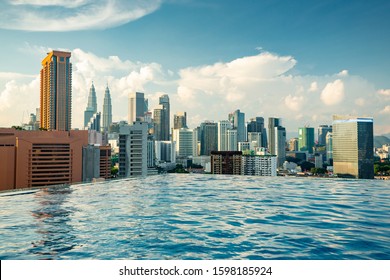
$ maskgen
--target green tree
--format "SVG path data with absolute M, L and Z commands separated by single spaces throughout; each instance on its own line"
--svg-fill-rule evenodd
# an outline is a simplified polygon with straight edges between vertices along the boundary
M 114 166 L 111 168 L 111 176 L 115 178 L 117 175 L 119 171 L 118 167 Z

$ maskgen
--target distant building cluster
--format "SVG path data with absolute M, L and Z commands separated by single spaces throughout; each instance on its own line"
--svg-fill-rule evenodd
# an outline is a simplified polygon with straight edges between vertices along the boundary
M 72 73 L 71 52 L 52 51 L 43 59 L 41 72 L 40 105 L 35 114 L 30 114 L 29 122 L 21 127 L 0 128 L 0 190 L 91 181 L 101 178 L 143 176 L 171 170 L 181 166 L 193 172 L 206 172 L 214 174 L 222 174 L 260 176 L 271 176 L 303 172 L 305 162 L 318 169 L 325 168 L 339 176 L 370 179 L 374 177 L 373 119 L 364 117 L 334 116 L 331 125 L 319 125 L 316 138 L 314 127 L 306 126 L 298 128 L 298 138 L 287 139 L 281 118 L 269 117 L 266 126 L 264 117 L 256 116 L 246 121 L 245 114 L 238 109 L 228 114 L 226 118 L 218 121 L 206 120 L 194 128 L 188 128 L 186 112 L 174 112 L 171 125 L 170 97 L 163 93 L 159 98 L 159 103 L 152 112 L 149 108 L 149 103 L 143 92 L 133 92 L 128 95 L 128 121 L 112 122 L 113 111 L 109 86 L 105 87 L 102 111 L 98 111 L 97 94 L 93 81 L 90 87 L 87 104 L 84 113 L 83 130 L 72 130 Z M 389 149 L 389 144 L 374 152 L 381 158 L 388 158 Z

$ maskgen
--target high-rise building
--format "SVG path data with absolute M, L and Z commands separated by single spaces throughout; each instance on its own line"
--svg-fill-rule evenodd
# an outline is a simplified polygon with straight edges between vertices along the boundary
M 171 141 L 155 141 L 155 148 L 156 160 L 159 162 L 170 162 L 175 163 L 176 161 L 176 157 L 175 142 Z
M 192 156 L 199 156 L 200 154 L 200 144 L 198 140 L 199 138 L 199 127 L 192 129 L 193 133 L 193 145 L 192 143 L 193 151 Z
M 259 147 L 266 147 L 268 146 L 267 135 L 266 130 L 264 126 L 264 118 L 262 117 L 251 118 L 250 122 L 248 122 L 247 127 L 248 136 L 249 138 L 249 133 L 254 132 L 260 133 L 261 135 L 261 142 L 258 143 Z
M 145 110 L 145 102 L 144 93 L 138 92 L 133 92 L 129 94 L 129 106 L 128 121 L 129 125 L 133 124 L 133 122 L 138 121 L 142 121 L 144 120 Z
M 270 154 L 276 155 L 275 144 L 275 137 L 276 139 L 275 132 L 275 127 L 276 127 L 280 126 L 281 122 L 282 121 L 278 118 L 276 118 L 270 117 L 268 120 L 268 128 L 269 136 L 268 143 L 268 147 Z
M 200 124 L 200 153 L 201 155 L 210 156 L 211 152 L 213 151 L 217 151 L 218 149 L 218 127 L 217 123 L 207 121 Z
M 323 146 L 327 145 L 326 144 L 326 136 L 328 132 L 332 132 L 332 126 L 324 125 L 320 125 L 318 128 L 318 145 Z
M 85 128 L 85 129 L 90 130 L 100 131 L 101 125 L 100 126 L 101 120 L 101 113 L 99 112 L 94 114 L 93 115 L 90 119 Z
M 174 115 L 174 129 L 187 128 L 187 113 L 185 112 L 178 112 L 178 113 Z
M 85 111 L 84 112 L 84 127 L 87 127 L 87 125 L 90 120 L 95 113 L 97 113 L 97 101 L 95 88 L 93 82 L 92 84 L 89 93 L 88 99 L 88 103 Z
M 277 157 L 277 161 L 278 167 L 283 165 L 283 164 L 285 160 L 286 151 L 285 153 L 286 143 L 286 132 L 285 128 L 281 125 L 281 121 L 279 118 L 275 118 L 271 117 L 268 121 L 268 126 L 269 136 L 268 147 L 270 154 L 278 156 Z
M 241 175 L 260 176 L 277 176 L 277 160 L 276 156 L 272 155 L 247 155 L 247 154 L 242 156 L 241 167 Z
M 155 141 L 151 139 L 148 139 L 147 142 L 147 166 L 148 168 L 152 168 L 155 167 L 155 157 L 156 159 L 155 150 L 155 145 L 154 143 Z
M 313 149 L 315 144 L 314 135 L 314 128 L 310 127 L 302 127 L 304 128 L 299 128 L 298 133 L 298 147 L 299 151 L 306 151 L 310 154 L 313 154 Z
M 327 163 L 333 165 L 333 134 L 332 132 L 328 132 L 326 136 L 326 155 Z
M 167 95 L 162 95 L 159 99 L 159 105 L 158 107 L 154 109 L 153 124 L 154 122 L 154 132 L 155 140 L 160 141 L 169 141 L 170 139 L 170 111 L 169 96 Z
M 103 124 L 102 129 L 107 132 L 108 131 L 110 126 L 112 123 L 112 109 L 111 100 L 110 91 L 107 84 L 104 97 L 103 110 Z
M 165 94 L 159 97 L 159 104 L 162 105 L 164 112 L 163 118 L 161 122 L 161 139 L 158 140 L 170 140 L 170 109 L 169 96 Z
M 94 179 L 100 178 L 111 179 L 111 146 L 107 145 L 108 146 L 92 145 L 84 146 L 82 150 L 83 155 L 82 174 L 82 181 L 87 182 L 91 181 Z
M 239 175 L 241 174 L 241 170 L 242 152 L 240 151 L 215 151 L 211 152 L 211 173 L 214 174 L 220 174 Z
M 238 136 L 238 131 L 235 129 L 231 129 L 227 130 L 227 136 L 226 134 L 227 140 L 227 150 L 230 151 L 237 151 L 238 149 L 238 144 L 237 140 Z
M 240 110 L 238 109 L 232 113 L 229 114 L 229 120 L 231 123 L 233 127 L 233 129 L 236 129 L 237 131 L 237 138 L 238 142 L 242 142 L 246 141 L 246 137 L 245 118 L 245 113 L 240 112 Z
M 186 157 L 193 156 L 194 149 L 193 144 L 193 130 L 185 128 L 180 128 L 182 129 L 174 129 L 173 132 L 173 141 L 176 142 L 176 156 L 179 157 Z
M 71 54 L 70 52 L 52 51 L 42 60 L 42 68 L 40 72 L 40 127 L 47 130 L 54 130 L 67 131 L 71 130 L 72 96 L 72 65 L 70 61 Z
M 136 121 L 131 125 L 126 125 L 120 126 L 119 139 L 119 154 L 118 158 L 119 164 L 119 177 L 143 176 L 147 176 L 147 147 L 148 125 L 144 122 L 140 122 Z
M 248 132 L 248 141 L 254 148 L 258 147 L 262 147 L 262 136 L 261 132 Z
M 277 165 L 278 167 L 282 166 L 286 158 L 286 131 L 284 127 L 280 126 L 274 128 L 275 132 L 275 148 L 277 159 Z
M 228 130 L 232 129 L 232 126 L 229 120 L 223 120 L 218 122 L 218 151 L 228 151 L 228 138 L 227 136 Z
M 291 138 L 289 141 L 289 151 L 298 151 L 299 143 L 299 139 L 297 138 Z
M 364 117 L 352 117 L 335 115 L 333 118 L 333 159 L 334 173 L 339 176 L 343 176 L 367 179 L 374 179 L 374 160 L 373 119 Z

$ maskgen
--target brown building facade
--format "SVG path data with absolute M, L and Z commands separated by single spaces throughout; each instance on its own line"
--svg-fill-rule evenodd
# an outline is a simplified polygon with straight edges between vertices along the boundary
M 4 128 L 0 128 L 0 190 L 5 190 L 34 187 L 49 185 L 66 184 L 78 182 L 82 182 L 82 147 L 88 145 L 88 131 L 21 131 L 13 129 Z
M 214 174 L 224 174 L 237 175 L 241 175 L 241 162 L 242 152 L 240 151 L 212 151 L 211 154 L 211 173 Z

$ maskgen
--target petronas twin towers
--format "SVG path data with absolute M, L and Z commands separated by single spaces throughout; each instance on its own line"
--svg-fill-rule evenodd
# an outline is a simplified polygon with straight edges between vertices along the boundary
M 84 112 L 84 128 L 88 127 L 91 122 L 97 115 L 98 114 L 100 117 L 100 113 L 97 113 L 97 102 L 96 93 L 95 88 L 93 82 L 92 83 L 89 94 L 87 107 L 85 111 Z M 103 107 L 103 123 L 101 129 L 103 131 L 108 131 L 110 124 L 111 126 L 112 120 L 112 109 L 110 91 L 107 84 L 105 91 Z

